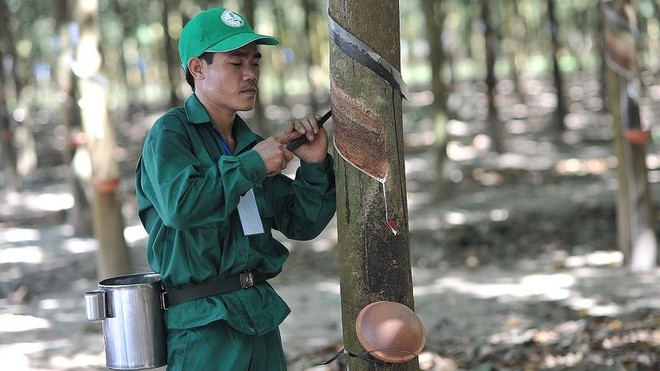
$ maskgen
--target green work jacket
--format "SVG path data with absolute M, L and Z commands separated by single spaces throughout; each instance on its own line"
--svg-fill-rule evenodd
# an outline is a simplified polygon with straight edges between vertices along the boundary
M 301 163 L 293 180 L 283 174 L 267 178 L 265 165 L 259 154 L 250 148 L 263 139 L 251 131 L 240 117 L 236 117 L 232 131 L 238 143 L 232 156 L 225 153 L 212 131 L 211 117 L 193 93 L 182 107 L 171 109 L 156 121 L 146 137 L 136 171 L 136 187 L 139 218 L 149 234 L 147 245 L 147 260 L 152 270 L 161 275 L 165 289 L 169 290 L 237 275 L 249 269 L 276 275 L 280 273 L 289 251 L 271 235 L 271 229 L 278 230 L 289 239 L 309 240 L 318 236 L 334 215 L 336 208 L 333 160 L 330 154 L 322 163 Z M 242 333 L 260 335 L 275 329 L 291 311 L 267 281 L 250 288 L 186 302 L 174 306 L 166 312 L 165 318 L 168 329 L 183 329 L 201 326 L 222 319 Z M 253 188 L 265 233 L 248 236 L 244 235 L 237 209 L 240 197 Z

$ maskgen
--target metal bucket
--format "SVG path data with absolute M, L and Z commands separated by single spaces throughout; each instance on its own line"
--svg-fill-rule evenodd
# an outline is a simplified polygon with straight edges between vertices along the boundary
M 160 275 L 153 273 L 140 273 L 106 279 L 99 283 L 99 289 L 85 293 L 86 314 L 89 321 L 102 321 L 107 367 L 116 370 L 136 370 L 156 368 L 163 366 L 167 363 L 166 336 L 160 297 L 162 290 Z

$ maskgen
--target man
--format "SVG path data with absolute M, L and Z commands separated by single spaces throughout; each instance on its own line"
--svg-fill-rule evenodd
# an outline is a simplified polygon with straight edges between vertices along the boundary
M 271 235 L 271 229 L 279 230 L 288 238 L 306 240 L 314 238 L 326 227 L 336 210 L 333 162 L 327 151 L 328 135 L 314 117 L 288 124 L 283 136 L 264 139 L 254 134 L 236 112 L 254 108 L 259 76 L 260 53 L 257 45 L 275 45 L 280 42 L 273 37 L 257 34 L 243 17 L 226 9 L 214 8 L 198 14 L 182 29 L 179 45 L 182 66 L 193 92 L 182 107 L 171 109 L 157 120 L 146 137 L 141 158 L 136 169 L 136 184 L 139 216 L 148 233 L 147 256 L 150 267 L 162 276 L 168 353 L 168 370 L 286 370 L 286 364 L 278 327 L 291 310 L 266 280 L 280 273 L 289 251 Z M 294 180 L 280 174 L 295 154 L 301 161 Z M 291 153 L 284 146 L 302 135 L 306 135 L 307 142 Z

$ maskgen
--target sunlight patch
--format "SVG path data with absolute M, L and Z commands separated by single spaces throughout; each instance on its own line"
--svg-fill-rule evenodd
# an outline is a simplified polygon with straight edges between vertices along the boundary
M 92 239 L 75 238 L 73 239 L 69 239 L 64 242 L 63 248 L 68 251 L 72 253 L 83 253 L 95 251 L 97 249 L 98 243 L 96 240 Z
M 16 351 L 16 344 L 12 344 L 5 347 L 0 347 L 0 359 L 2 359 L 3 367 L 6 367 L 11 370 L 29 370 L 29 360 L 26 355 Z
M 25 246 L 27 247 L 13 248 L 7 248 L 0 250 L 0 264 L 9 263 L 24 263 L 37 264 L 43 262 L 43 253 L 41 248 L 37 246 Z
M 72 194 L 41 194 L 33 200 L 32 208 L 37 209 L 49 211 L 53 211 L 64 210 L 69 209 L 73 207 L 74 201 Z
M 609 251 L 596 251 L 582 255 L 578 255 L 567 257 L 563 265 L 568 268 L 576 268 L 588 266 L 604 266 L 619 267 L 623 265 L 623 253 L 620 251 L 611 250 Z
M 339 295 L 340 293 L 340 287 L 339 282 L 335 281 L 324 281 L 316 284 L 316 287 L 317 291 L 331 293 Z
M 60 355 L 52 357 L 51 361 L 51 365 L 56 369 L 66 370 L 67 369 L 92 368 L 97 368 L 105 366 L 105 357 L 103 352 L 97 354 L 76 354 L 73 358 L 67 357 Z
M 125 239 L 128 244 L 132 244 L 138 241 L 148 238 L 148 235 L 144 227 L 140 224 L 132 226 L 126 227 L 123 234 Z
M 20 332 L 50 328 L 51 326 L 49 321 L 45 319 L 27 315 L 3 314 L 0 317 L 0 329 L 4 332 Z
M 544 275 L 541 274 L 537 275 L 529 275 L 524 277 L 517 282 L 505 283 L 491 283 L 473 282 L 461 277 L 445 277 L 436 281 L 433 287 L 438 293 L 444 290 L 449 290 L 460 293 L 471 295 L 475 297 L 484 299 L 497 298 L 506 301 L 513 299 L 529 298 L 534 297 L 544 300 L 563 300 L 569 298 L 571 293 L 570 287 L 574 286 L 576 282 L 575 278 L 567 274 L 554 274 Z
M 29 241 L 36 241 L 41 238 L 41 234 L 38 229 L 15 228 L 8 228 L 0 232 L 0 243 L 13 243 Z
M 467 218 L 465 214 L 466 213 L 454 212 L 450 212 L 446 215 L 445 220 L 445 222 L 451 225 L 461 225 L 466 223 L 467 222 Z

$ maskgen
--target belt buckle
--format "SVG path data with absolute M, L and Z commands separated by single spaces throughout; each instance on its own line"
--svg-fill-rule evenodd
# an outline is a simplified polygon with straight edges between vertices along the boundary
M 254 284 L 254 279 L 253 275 L 251 271 L 246 271 L 239 274 L 239 279 L 241 286 L 242 289 L 246 289 L 253 286 Z
M 170 309 L 166 295 L 169 293 L 167 292 L 161 292 L 160 296 L 161 308 L 166 311 Z

